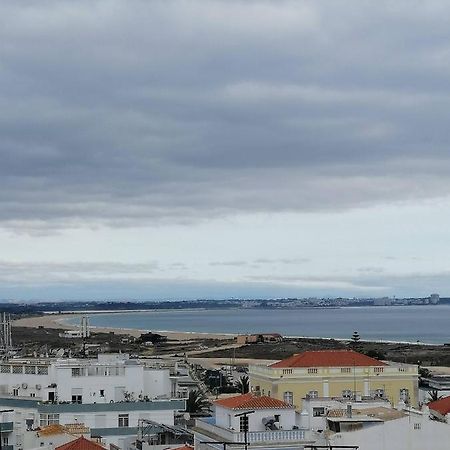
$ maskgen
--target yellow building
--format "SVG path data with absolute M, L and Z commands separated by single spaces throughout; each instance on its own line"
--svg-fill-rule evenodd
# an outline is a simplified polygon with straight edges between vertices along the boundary
M 326 350 L 322 351 L 307 351 L 293 356 L 268 366 L 258 365 L 250 365 L 249 370 L 250 384 L 252 391 L 271 396 L 300 408 L 303 398 L 325 397 L 353 399 L 357 401 L 372 398 L 385 398 L 395 405 L 400 401 L 416 406 L 418 401 L 418 366 L 414 365 L 382 362 L 351 350 Z

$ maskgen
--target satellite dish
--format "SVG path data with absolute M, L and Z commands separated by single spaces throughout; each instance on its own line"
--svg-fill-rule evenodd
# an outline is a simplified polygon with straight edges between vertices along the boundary
M 63 348 L 59 349 L 56 353 L 56 357 L 61 357 L 63 356 L 65 352 Z

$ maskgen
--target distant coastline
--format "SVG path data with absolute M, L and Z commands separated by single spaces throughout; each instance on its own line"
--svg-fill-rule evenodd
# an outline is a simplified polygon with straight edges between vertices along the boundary
M 174 333 L 189 336 L 195 335 L 230 336 L 244 334 L 277 332 L 286 337 L 349 340 L 353 331 L 358 330 L 363 340 L 377 342 L 389 342 L 415 344 L 443 344 L 449 342 L 450 336 L 445 325 L 450 321 L 450 308 L 446 304 L 427 308 L 420 306 L 404 308 L 387 306 L 374 308 L 370 307 L 328 309 L 330 308 L 298 309 L 290 310 L 284 309 L 262 310 L 229 308 L 220 310 L 214 309 L 159 310 L 122 313 L 119 325 L 116 312 L 112 313 L 94 314 L 90 321 L 93 327 L 113 329 L 149 330 L 163 334 Z M 74 326 L 74 316 L 66 316 L 62 319 Z

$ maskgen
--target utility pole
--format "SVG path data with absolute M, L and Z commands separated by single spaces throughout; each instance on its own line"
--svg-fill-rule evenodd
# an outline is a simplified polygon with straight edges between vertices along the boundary
M 243 429 L 244 433 L 244 450 L 248 450 L 248 438 L 249 424 L 248 415 L 255 413 L 254 409 L 251 411 L 247 411 L 237 414 L 235 414 L 235 417 L 245 417 L 244 425 Z

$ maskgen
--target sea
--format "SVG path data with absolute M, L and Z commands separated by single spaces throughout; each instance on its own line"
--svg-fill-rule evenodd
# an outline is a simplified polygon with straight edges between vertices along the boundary
M 398 306 L 322 308 L 272 309 L 218 309 L 172 310 L 154 310 L 142 312 L 130 312 L 90 314 L 90 326 L 126 329 L 139 329 L 153 331 L 166 331 L 228 334 L 261 333 L 278 333 L 284 336 L 349 339 L 356 330 L 363 340 L 404 342 L 437 344 L 450 343 L 450 305 L 428 305 L 424 306 Z M 67 322 L 73 324 L 79 324 L 79 318 L 71 318 Z

